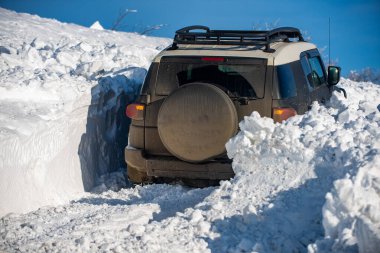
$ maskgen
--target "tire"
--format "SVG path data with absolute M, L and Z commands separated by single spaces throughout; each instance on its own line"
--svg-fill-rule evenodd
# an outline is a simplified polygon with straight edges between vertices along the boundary
M 220 185 L 220 181 L 218 180 L 198 179 L 182 179 L 182 181 L 186 186 L 194 188 L 203 188 L 213 186 L 218 186 Z
M 184 161 L 194 163 L 204 162 L 221 155 L 225 153 L 225 143 L 238 132 L 238 119 L 236 109 L 230 97 L 223 91 L 214 85 L 206 83 L 191 83 L 180 87 L 167 97 L 160 108 L 158 115 L 158 131 L 162 142 L 169 152 L 178 158 Z

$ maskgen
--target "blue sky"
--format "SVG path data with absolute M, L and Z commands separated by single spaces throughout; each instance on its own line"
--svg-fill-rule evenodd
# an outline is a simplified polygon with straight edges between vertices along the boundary
M 117 16 L 120 9 L 137 9 L 138 13 L 131 13 L 125 20 L 129 25 L 126 30 L 138 30 L 148 25 L 167 24 L 164 28 L 153 33 L 154 36 L 173 37 L 174 31 L 184 26 L 196 24 L 206 25 L 213 29 L 251 29 L 256 24 L 272 23 L 276 22 L 280 26 L 295 26 L 306 32 L 313 42 L 320 48 L 328 47 L 328 19 L 331 18 L 331 58 L 341 66 L 345 75 L 349 70 L 370 67 L 380 70 L 380 0 L 361 0 L 344 1 L 340 0 L 320 1 L 315 0 L 301 1 L 274 0 L 270 1 L 240 0 L 193 0 L 189 1 L 173 0 L 47 0 L 0 0 L 1 7 L 21 12 L 36 14 L 42 17 L 54 18 L 60 21 L 89 26 L 97 20 L 106 28 L 111 26 Z M 327 48 L 324 54 L 328 54 Z

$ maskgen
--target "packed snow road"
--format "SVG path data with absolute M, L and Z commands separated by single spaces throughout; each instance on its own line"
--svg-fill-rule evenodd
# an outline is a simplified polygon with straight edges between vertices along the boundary
M 223 181 L 220 186 L 201 189 L 192 189 L 179 185 L 153 185 L 131 187 L 118 170 L 121 166 L 117 162 L 121 143 L 116 143 L 124 132 L 121 116 L 116 116 L 124 105 L 134 98 L 152 56 L 167 44 L 170 40 L 106 31 L 100 31 L 0 9 L 0 91 L 0 251 L 11 252 L 341 252 L 377 252 L 380 243 L 380 86 L 372 83 L 358 83 L 343 79 L 339 85 L 347 90 L 348 99 L 336 92 L 326 106 L 314 104 L 311 111 L 278 124 L 255 113 L 240 123 L 240 132 L 225 145 L 232 161 L 236 176 L 229 181 Z

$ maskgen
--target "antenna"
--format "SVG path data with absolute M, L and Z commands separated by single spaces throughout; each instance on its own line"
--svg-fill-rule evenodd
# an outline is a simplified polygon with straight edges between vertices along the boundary
M 329 28 L 329 38 L 328 36 L 329 40 L 329 48 L 328 46 L 329 50 L 329 54 L 328 52 L 329 58 L 329 66 L 331 66 L 331 52 L 330 37 L 330 16 L 329 18 L 329 24 L 328 22 Z

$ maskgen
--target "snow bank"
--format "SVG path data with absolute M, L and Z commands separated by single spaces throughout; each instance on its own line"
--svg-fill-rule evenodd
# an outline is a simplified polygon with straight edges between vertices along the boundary
M 143 37 L 134 34 L 100 31 L 25 14 L 19 14 L 0 8 L 0 109 L 0 216 L 10 212 L 26 212 L 44 205 L 52 205 L 66 202 L 78 194 L 93 187 L 96 180 L 102 174 L 119 169 L 124 166 L 123 157 L 123 147 L 127 142 L 127 125 L 123 112 L 126 104 L 135 98 L 151 60 L 170 41 L 165 39 Z
M 273 233 L 270 237 L 256 241 L 250 234 L 251 246 L 260 242 L 260 251 L 269 252 L 289 252 L 295 249 L 301 250 L 315 238 L 322 235 L 319 217 L 323 214 L 323 225 L 327 242 L 322 241 L 309 246 L 309 252 L 346 252 L 351 248 L 355 253 L 358 245 L 361 252 L 372 252 L 378 248 L 380 235 L 379 208 L 380 187 L 378 183 L 380 170 L 380 114 L 377 107 L 380 103 L 380 86 L 369 83 L 358 83 L 344 80 L 340 83 L 350 95 L 348 99 L 342 99 L 340 94 L 334 94 L 327 108 L 314 103 L 312 110 L 304 115 L 295 117 L 282 124 L 274 124 L 272 119 L 262 118 L 255 112 L 239 124 L 241 132 L 226 144 L 228 154 L 233 160 L 233 167 L 236 174 L 233 184 L 244 185 L 241 191 L 250 195 L 261 195 L 257 190 L 266 191 L 265 195 L 275 197 L 268 206 L 267 215 L 269 227 L 262 228 L 261 224 L 259 230 L 263 233 Z M 263 222 L 255 220 L 250 226 L 255 227 Z M 326 203 L 322 211 L 322 206 L 326 195 Z M 325 194 L 334 186 L 333 192 Z M 333 181 L 347 176 L 345 179 Z M 285 222 L 287 226 L 280 226 Z M 291 241 L 290 238 L 299 238 Z
M 358 95 L 361 101 L 358 103 L 350 103 L 347 107 L 351 109 L 350 113 L 340 114 L 340 119 L 344 124 L 348 128 L 364 129 L 357 136 L 364 135 L 366 139 L 354 140 L 354 144 L 356 144 L 356 152 L 352 154 L 356 156 L 354 169 L 351 173 L 347 173 L 343 179 L 339 179 L 334 182 L 332 191 L 326 195 L 326 202 L 323 208 L 323 225 L 325 232 L 325 240 L 318 240 L 316 244 L 310 245 L 309 252 L 364 252 L 369 253 L 378 251 L 380 247 L 380 138 L 380 110 L 379 85 L 375 85 L 370 83 L 359 83 L 351 82 L 349 89 L 356 85 L 362 88 L 363 93 Z M 374 92 L 363 96 L 370 88 L 374 88 Z M 361 149 L 360 145 L 368 145 L 366 150 Z
M 326 195 L 326 202 L 323 209 L 323 225 L 325 229 L 325 239 L 319 241 L 315 244 L 310 246 L 309 252 L 323 252 L 327 251 L 340 252 L 355 252 L 376 253 L 380 248 L 380 159 L 379 155 L 370 161 L 366 161 L 355 176 L 348 175 L 345 179 L 336 180 L 332 191 Z

